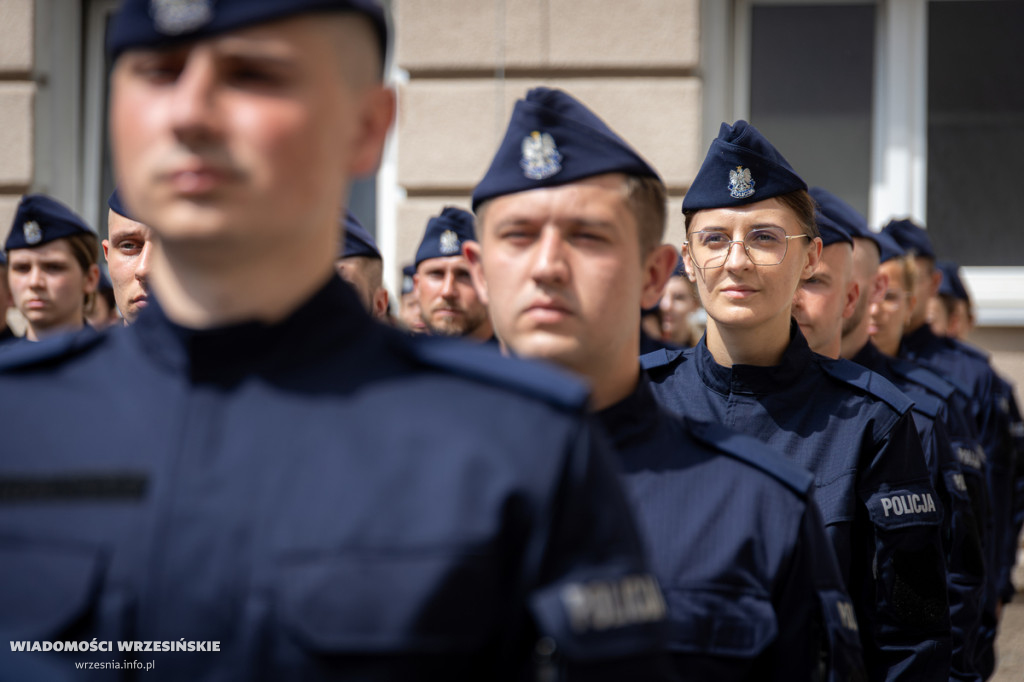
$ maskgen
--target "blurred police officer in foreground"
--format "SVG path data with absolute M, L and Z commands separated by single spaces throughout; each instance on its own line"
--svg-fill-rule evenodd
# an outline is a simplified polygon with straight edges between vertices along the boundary
M 86 325 L 85 313 L 91 306 L 99 280 L 98 254 L 99 246 L 97 233 L 76 214 L 57 200 L 42 194 L 29 194 L 20 200 L 5 246 L 8 263 L 8 282 L 14 303 L 27 322 L 25 340 L 36 341 L 58 334 L 83 330 Z
M 475 239 L 473 214 L 455 207 L 445 207 L 440 214 L 429 220 L 415 258 L 415 290 L 419 299 L 421 317 L 430 335 L 463 337 L 480 341 L 490 341 L 494 336 L 486 305 L 482 301 L 473 284 L 468 264 L 462 253 L 462 245 Z
M 665 225 L 665 187 L 655 171 L 600 119 L 565 92 L 537 87 L 516 105 L 505 139 L 474 195 L 479 240 L 464 247 L 503 344 L 515 355 L 548 359 L 585 377 L 592 387 L 594 409 L 616 444 L 623 473 L 657 577 L 666 595 L 672 632 L 669 645 L 683 680 L 819 680 L 821 660 L 829 661 L 830 679 L 864 679 L 856 623 L 816 507 L 810 497 L 813 477 L 760 442 L 720 426 L 678 418 L 659 409 L 637 359 L 641 309 L 655 304 L 678 261 L 674 248 L 661 243 Z M 535 155 L 522 153 L 534 140 L 544 148 Z
M 113 333 L 8 354 L 0 363 L 0 410 L 5 420 L 5 452 L 0 464 L 0 640 L 141 641 L 172 648 L 132 655 L 156 667 L 141 674 L 102 670 L 100 679 L 195 680 L 434 680 L 527 679 L 535 666 L 585 679 L 660 679 L 659 635 L 666 607 L 646 562 L 604 441 L 589 426 L 583 387 L 550 371 L 442 339 L 413 345 L 403 334 L 372 321 L 354 293 L 334 272 L 340 207 L 351 178 L 373 171 L 394 113 L 394 94 L 380 83 L 386 32 L 382 9 L 367 0 L 221 0 L 217 2 L 124 2 L 111 27 L 111 139 L 124 204 L 160 238 L 151 275 L 153 298 L 134 324 Z M 121 420 L 118 440 L 83 444 L 82 432 L 114 414 Z M 186 642 L 216 642 L 219 652 L 174 651 Z M 78 652 L 71 660 L 111 661 L 120 654 Z
M 990 517 L 987 521 L 990 528 L 987 546 L 987 581 L 981 633 L 979 637 L 976 666 L 986 679 L 996 667 L 994 645 L 1002 601 L 1009 596 L 1003 592 L 1015 559 L 1016 538 L 1011 538 L 1014 476 L 1014 444 L 1010 432 L 1011 417 L 1008 402 L 1004 402 L 1004 385 L 981 354 L 952 339 L 936 336 L 927 323 L 927 301 L 936 294 L 941 283 L 941 272 L 936 267 L 936 254 L 925 230 L 909 219 L 893 219 L 882 229 L 912 258 L 916 271 L 913 292 L 915 301 L 899 347 L 901 356 L 923 364 L 942 376 L 958 383 L 970 398 L 971 415 L 986 456 Z
M 341 241 L 335 267 L 339 275 L 354 287 L 367 310 L 374 318 L 383 321 L 388 319 L 389 300 L 387 291 L 383 284 L 383 264 L 382 257 L 374 239 L 351 212 L 346 210 L 342 225 Z
M 718 421 L 768 442 L 815 475 L 815 495 L 855 610 L 870 679 L 944 679 L 949 671 L 950 629 L 940 530 L 942 514 L 910 415 L 911 402 L 890 384 L 859 366 L 814 354 L 791 316 L 793 299 L 800 282 L 813 274 L 820 258 L 821 242 L 815 222 L 815 205 L 804 182 L 776 149 L 753 127 L 743 121 L 723 126 L 682 203 L 688 233 L 683 254 L 708 316 L 706 333 L 697 347 L 674 354 L 653 354 L 642 357 L 660 403 L 680 414 L 710 421 Z
M 108 199 L 108 238 L 102 241 L 103 252 L 110 272 L 116 304 L 126 324 L 131 324 L 148 304 L 150 292 L 149 278 L 153 252 L 157 247 L 151 229 L 133 218 L 121 199 L 119 192 L 116 188 Z
M 939 398 L 926 395 L 924 390 L 908 382 L 891 365 L 909 363 L 886 357 L 868 342 L 853 360 L 889 380 L 914 401 L 912 414 L 935 489 L 945 511 L 942 521 L 953 649 L 950 680 L 980 680 L 973 670 L 972 643 L 980 617 L 980 590 L 983 580 L 983 557 L 977 527 L 963 476 L 944 426 L 944 405 Z M 854 276 L 854 240 L 841 222 L 841 216 L 833 216 L 819 201 L 818 226 L 823 242 L 822 257 L 814 273 L 803 281 L 794 299 L 793 313 L 812 350 L 832 358 L 839 358 L 843 323 L 854 314 L 860 297 L 860 284 Z

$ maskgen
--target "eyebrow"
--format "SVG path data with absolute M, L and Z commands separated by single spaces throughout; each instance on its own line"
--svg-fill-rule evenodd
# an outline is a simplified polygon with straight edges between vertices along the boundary
M 111 242 L 122 239 L 129 238 L 136 238 L 146 241 L 145 228 L 139 228 L 123 228 L 110 231 L 108 235 L 108 240 Z
M 756 223 L 751 225 L 748 231 L 751 231 L 756 229 L 773 228 L 779 229 L 783 231 L 786 229 L 775 223 Z M 708 226 L 695 231 L 708 231 L 712 230 L 725 231 L 729 231 L 729 229 L 723 226 Z
M 614 222 L 602 219 L 573 218 L 559 224 L 563 226 L 578 227 L 587 227 L 609 230 L 613 230 L 617 227 Z M 523 216 L 517 216 L 500 220 L 494 227 L 495 231 L 508 227 L 527 225 L 547 224 L 547 219 L 533 219 Z

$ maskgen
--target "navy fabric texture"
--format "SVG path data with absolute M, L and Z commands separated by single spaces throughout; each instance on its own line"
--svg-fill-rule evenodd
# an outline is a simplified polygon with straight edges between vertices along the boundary
M 855 364 L 813 354 L 795 323 L 791 326 L 791 341 L 779 365 L 768 367 L 718 365 L 703 340 L 692 350 L 641 357 L 659 403 L 671 411 L 700 420 L 718 422 L 762 440 L 808 470 L 815 476 L 815 497 L 856 612 L 867 670 L 871 679 L 945 679 L 950 665 L 951 643 L 941 531 L 942 512 L 910 413 L 912 403 L 887 380 Z

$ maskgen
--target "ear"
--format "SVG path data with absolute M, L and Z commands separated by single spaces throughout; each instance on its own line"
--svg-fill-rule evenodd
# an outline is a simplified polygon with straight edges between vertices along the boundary
M 372 316 L 378 319 L 383 320 L 387 318 L 387 314 L 389 303 L 389 295 L 387 290 L 382 287 L 374 291 L 372 302 Z
M 801 276 L 801 281 L 810 278 L 815 271 L 820 261 L 823 244 L 821 238 L 814 238 L 806 250 L 806 261 Z
M 360 95 L 364 99 L 358 123 L 351 169 L 352 174 L 358 177 L 365 176 L 373 173 L 380 161 L 387 136 L 395 117 L 396 105 L 395 93 L 391 88 L 378 84 Z
M 653 250 L 645 259 L 644 266 L 644 274 L 641 305 L 642 309 L 650 308 L 656 304 L 663 295 L 664 289 L 675 268 L 678 258 L 675 248 L 670 245 L 661 245 Z
M 470 271 L 474 286 L 480 299 L 486 307 L 490 305 L 488 290 L 482 260 L 482 250 L 478 241 L 468 241 L 463 243 L 463 254 L 469 263 Z
M 855 312 L 860 295 L 860 288 L 859 283 L 855 281 L 851 281 L 847 293 L 846 300 L 842 314 L 842 319 L 849 319 L 853 314 Z
M 109 260 L 109 239 L 105 239 L 101 242 L 104 258 L 105 260 Z
M 95 292 L 98 286 L 100 275 L 100 271 L 98 265 L 92 264 L 86 272 L 84 281 L 83 292 L 87 294 Z

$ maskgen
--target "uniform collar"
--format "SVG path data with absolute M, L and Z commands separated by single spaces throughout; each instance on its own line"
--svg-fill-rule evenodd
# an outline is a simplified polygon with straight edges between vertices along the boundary
M 944 344 L 943 338 L 938 336 L 933 333 L 929 325 L 925 323 L 912 332 L 904 335 L 901 341 L 900 352 L 900 356 L 906 355 L 911 357 Z
M 797 378 L 805 372 L 808 365 L 814 360 L 814 356 L 797 324 L 791 319 L 790 342 L 784 352 L 779 364 L 772 366 L 758 366 L 738 364 L 731 367 L 722 366 L 716 362 L 706 345 L 706 333 L 693 351 L 697 372 L 703 383 L 712 390 L 724 395 L 732 393 L 749 394 L 767 394 L 774 393 L 795 382 Z
M 646 374 L 638 369 L 639 380 L 633 392 L 622 400 L 596 413 L 598 419 L 611 437 L 616 448 L 621 451 L 635 438 L 641 437 L 656 425 L 659 407 Z
M 861 366 L 878 372 L 877 368 L 884 366 L 886 358 L 869 339 L 858 353 L 850 360 Z
M 194 382 L 234 383 L 249 375 L 265 373 L 303 363 L 325 351 L 344 347 L 369 327 L 372 322 L 352 289 L 337 276 L 332 276 L 322 288 L 281 322 L 270 324 L 253 321 L 200 330 L 183 327 L 170 321 L 154 296 L 130 329 L 145 353 L 175 371 L 185 374 Z

